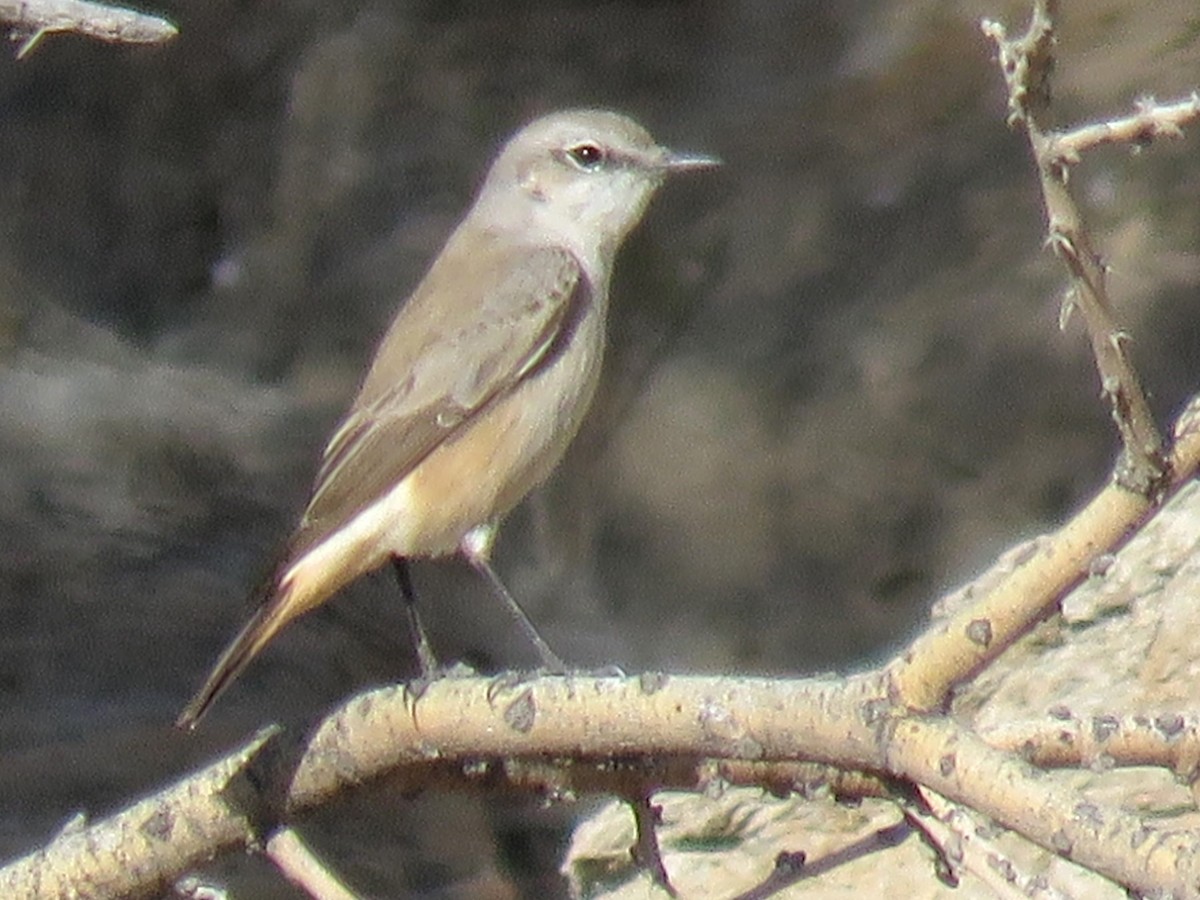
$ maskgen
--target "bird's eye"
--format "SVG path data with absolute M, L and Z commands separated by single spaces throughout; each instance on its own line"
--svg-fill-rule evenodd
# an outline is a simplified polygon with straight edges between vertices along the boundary
M 603 163 L 605 156 L 603 149 L 593 143 L 584 143 L 569 148 L 567 152 L 572 161 L 583 170 L 594 170 Z

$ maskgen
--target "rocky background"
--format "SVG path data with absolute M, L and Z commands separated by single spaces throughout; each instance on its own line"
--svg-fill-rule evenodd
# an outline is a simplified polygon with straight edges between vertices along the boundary
M 121 48 L 52 36 L 26 60 L 0 59 L 0 855 L 35 848 L 78 809 L 96 816 L 200 763 L 263 723 L 313 714 L 352 691 L 412 674 L 401 610 L 389 577 L 369 578 L 280 637 L 191 737 L 169 724 L 247 612 L 244 599 L 266 572 L 304 501 L 325 436 L 344 408 L 384 326 L 462 212 L 498 143 L 530 117 L 565 106 L 598 105 L 630 112 L 670 146 L 722 155 L 724 169 L 668 185 L 619 260 L 606 381 L 590 422 L 555 479 L 510 518 L 496 564 L 554 647 L 580 665 L 680 671 L 810 672 L 858 667 L 884 657 L 920 625 L 933 599 L 1018 539 L 1057 524 L 1104 480 L 1117 448 L 1079 325 L 1057 328 L 1063 273 L 1042 246 L 1041 208 L 1022 139 L 1005 128 L 1002 83 L 976 21 L 985 14 L 1022 26 L 1024 3 L 925 0 L 836 2 L 342 2 L 159 4 L 182 33 L 164 48 Z M 554 896 L 564 889 L 554 873 L 575 810 L 456 797 L 401 798 L 381 789 L 315 815 L 304 831 L 353 885 L 374 896 Z M 1158 413 L 1171 415 L 1200 381 L 1195 290 L 1200 277 L 1197 136 L 1135 155 L 1119 148 L 1089 158 L 1073 182 L 1113 270 L 1112 290 Z M 1200 17 L 1190 2 L 1063 2 L 1057 108 L 1067 122 L 1126 112 L 1145 93 L 1172 100 L 1200 83 Z M 488 670 L 527 666 L 534 658 L 484 589 L 459 563 L 424 564 L 416 572 L 436 648 Z M 221 860 L 210 875 L 254 897 L 295 897 L 259 860 Z

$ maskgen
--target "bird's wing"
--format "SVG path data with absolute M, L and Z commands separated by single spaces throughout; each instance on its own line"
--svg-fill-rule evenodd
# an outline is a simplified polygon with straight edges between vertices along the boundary
M 315 546 L 398 484 L 432 451 L 467 425 L 494 401 L 505 395 L 548 358 L 575 318 L 572 312 L 588 285 L 575 256 L 558 248 L 512 248 L 512 259 L 490 260 L 491 278 L 465 279 L 473 297 L 457 296 L 447 305 L 450 316 L 437 316 L 440 306 L 426 300 L 440 290 L 437 281 L 430 277 L 409 302 L 414 311 L 410 317 L 403 312 L 383 342 L 358 398 L 325 449 L 312 498 L 289 550 L 292 559 Z M 397 354 L 387 352 L 398 345 L 406 348 Z M 495 279 L 495 271 L 508 273 Z

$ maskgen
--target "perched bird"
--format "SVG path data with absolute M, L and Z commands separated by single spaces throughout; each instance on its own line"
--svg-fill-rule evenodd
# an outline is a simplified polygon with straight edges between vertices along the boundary
M 261 606 L 220 657 L 204 685 L 179 716 L 176 725 L 190 729 L 231 682 L 286 623 L 321 604 L 351 581 L 391 560 L 405 596 L 409 625 L 425 675 L 436 666 L 418 616 L 406 559 L 460 553 L 485 576 L 538 649 L 547 668 L 563 672 L 563 665 L 540 637 L 491 568 L 489 555 L 498 521 L 554 469 L 577 430 L 595 390 L 603 351 L 608 288 L 615 252 L 669 172 L 714 167 L 713 158 L 676 153 L 658 145 L 642 126 L 622 115 L 602 110 L 573 110 L 543 116 L 520 131 L 500 150 L 471 208 L 387 330 L 356 398 L 326 446 L 310 501 Z

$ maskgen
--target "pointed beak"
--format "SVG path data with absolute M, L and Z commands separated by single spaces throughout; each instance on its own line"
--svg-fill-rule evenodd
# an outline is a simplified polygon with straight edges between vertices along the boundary
M 671 172 L 714 169 L 722 165 L 722 161 L 716 157 L 698 154 L 687 153 L 665 150 L 659 164 L 662 169 Z

